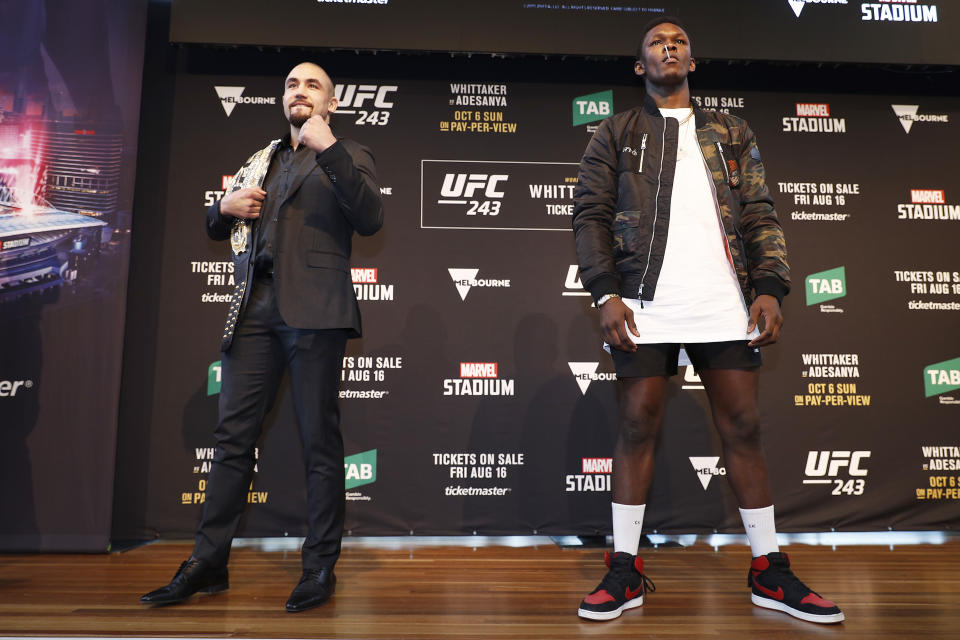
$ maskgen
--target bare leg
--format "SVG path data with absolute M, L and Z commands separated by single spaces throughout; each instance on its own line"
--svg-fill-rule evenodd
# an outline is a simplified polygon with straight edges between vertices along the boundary
M 620 380 L 621 390 L 619 432 L 614 452 L 613 467 L 613 502 L 620 504 L 637 505 L 645 503 L 653 475 L 654 456 L 655 448 L 663 422 L 667 377 L 649 377 L 645 378 L 625 378 Z
M 766 465 L 760 441 L 758 409 L 758 374 L 756 370 L 713 369 L 700 371 L 711 406 L 715 424 L 721 438 L 729 481 L 741 508 L 748 509 L 766 507 L 772 504 Z

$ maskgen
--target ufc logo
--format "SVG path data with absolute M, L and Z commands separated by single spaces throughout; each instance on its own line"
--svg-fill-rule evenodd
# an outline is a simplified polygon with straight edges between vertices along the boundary
M 386 101 L 387 94 L 398 91 L 398 86 L 394 85 L 359 85 L 351 84 L 343 85 L 339 84 L 334 87 L 339 107 L 362 107 L 365 101 L 372 99 L 374 107 L 382 109 L 388 109 L 393 107 L 395 103 Z
M 570 265 L 567 274 L 565 282 L 565 287 L 568 289 L 583 289 L 583 286 L 580 277 L 578 265 Z
M 444 179 L 441 194 L 443 198 L 452 198 L 461 197 L 472 198 L 477 191 L 482 191 L 485 198 L 503 198 L 505 193 L 497 190 L 497 183 L 508 181 L 508 175 L 502 174 L 453 174 L 447 173 Z
M 838 476 L 841 468 L 846 467 L 850 476 L 859 477 L 867 476 L 868 470 L 860 468 L 861 461 L 871 456 L 871 451 L 809 451 L 805 472 L 808 477 L 834 477 Z

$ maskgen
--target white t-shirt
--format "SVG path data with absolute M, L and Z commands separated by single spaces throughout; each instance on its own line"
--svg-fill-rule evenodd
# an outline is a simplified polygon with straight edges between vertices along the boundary
M 676 118 L 680 123 L 678 156 L 672 192 L 668 235 L 663 263 L 657 282 L 654 301 L 640 303 L 639 299 L 624 298 L 624 302 L 634 311 L 634 317 L 640 338 L 627 331 L 635 343 L 699 343 L 751 339 L 760 333 L 756 329 L 747 336 L 748 314 L 734 268 L 728 256 L 715 193 L 715 188 L 697 139 L 695 122 L 690 108 L 680 109 L 660 109 L 663 116 Z

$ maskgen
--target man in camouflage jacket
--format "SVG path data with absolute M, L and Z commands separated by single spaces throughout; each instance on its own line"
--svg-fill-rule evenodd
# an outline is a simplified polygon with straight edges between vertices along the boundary
M 742 118 L 696 108 L 691 102 L 687 76 L 696 68 L 686 31 L 676 18 L 661 17 L 646 25 L 634 70 L 645 81 L 643 105 L 603 120 L 584 153 L 574 194 L 573 226 L 582 282 L 599 307 L 601 334 L 615 363 L 620 391 L 619 432 L 613 455 L 612 504 L 614 553 L 604 555 L 608 571 L 600 584 L 581 601 L 578 616 L 595 620 L 615 619 L 625 610 L 642 605 L 644 593 L 654 589 L 637 554 L 648 490 L 652 481 L 655 446 L 663 423 L 669 377 L 676 374 L 682 345 L 703 382 L 721 442 L 728 481 L 737 499 L 753 557 L 748 575 L 752 603 L 813 622 L 836 623 L 845 619 L 840 609 L 811 590 L 792 573 L 787 555 L 779 551 L 766 464 L 761 446 L 757 402 L 760 347 L 777 342 L 782 322 L 780 303 L 791 287 L 784 237 L 765 180 L 764 169 L 754 135 Z

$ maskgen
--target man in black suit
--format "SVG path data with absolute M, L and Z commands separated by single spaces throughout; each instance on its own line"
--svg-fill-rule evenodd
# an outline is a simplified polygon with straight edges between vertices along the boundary
M 351 238 L 354 232 L 370 236 L 382 226 L 383 214 L 371 151 L 353 141 L 335 137 L 328 123 L 337 106 L 333 83 L 323 69 L 309 62 L 295 66 L 287 76 L 282 102 L 290 133 L 253 156 L 236 176 L 234 188 L 207 212 L 207 233 L 213 240 L 231 239 L 237 284 L 222 341 L 222 384 L 215 437 L 217 445 L 193 553 L 167 585 L 140 598 L 146 604 L 175 604 L 198 592 L 215 593 L 228 588 L 227 559 L 253 473 L 255 446 L 285 367 L 290 369 L 291 388 L 303 447 L 307 486 L 308 532 L 302 548 L 303 575 L 286 604 L 287 611 L 299 612 L 323 603 L 332 595 L 336 579 L 332 570 L 339 556 L 344 519 L 344 455 L 337 398 L 346 339 L 361 336 L 360 316 L 350 273 Z

